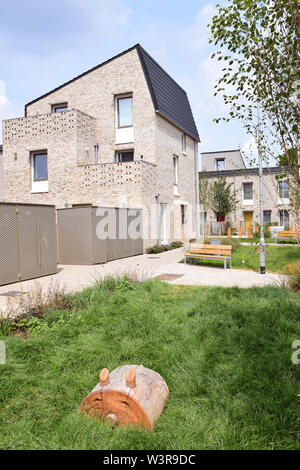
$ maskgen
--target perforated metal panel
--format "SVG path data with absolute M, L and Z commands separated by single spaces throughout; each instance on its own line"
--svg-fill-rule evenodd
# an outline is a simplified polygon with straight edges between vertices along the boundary
M 39 256 L 38 236 L 36 206 L 18 206 L 19 246 L 20 272 L 20 279 L 29 279 L 39 275 L 40 271 L 39 264 Z
M 62 209 L 58 210 L 58 260 L 60 264 L 88 265 L 93 264 L 92 245 L 92 233 L 91 235 L 92 223 L 91 215 L 92 207 L 77 207 L 79 208 Z
M 84 207 L 78 208 L 62 209 L 58 210 L 58 242 L 59 262 L 62 264 L 95 264 L 110 261 L 143 253 L 142 222 L 142 210 L 131 210 L 123 208 Z M 128 228 L 132 220 L 138 228 L 139 234 L 138 240 L 129 238 Z M 108 233 L 105 238 L 103 232 Z
M 16 282 L 18 279 L 18 260 L 17 237 L 17 219 L 16 206 L 9 204 L 0 204 L 0 285 Z
M 108 238 L 107 234 L 108 230 L 108 214 L 110 209 L 106 208 L 99 208 L 93 207 L 92 212 L 92 240 L 93 248 L 92 246 L 93 260 L 93 264 L 102 263 L 107 262 L 108 256 Z
M 56 273 L 57 269 L 56 248 L 55 219 L 55 210 L 54 206 L 47 206 L 24 204 L 18 204 L 0 203 L 0 285 L 8 284 L 19 281 L 38 277 L 44 275 Z
M 55 212 L 52 207 L 44 206 L 37 206 L 37 212 L 38 228 L 39 236 L 40 244 L 39 242 L 40 258 L 40 274 L 45 275 L 56 272 L 57 264 L 56 230 L 56 223 Z

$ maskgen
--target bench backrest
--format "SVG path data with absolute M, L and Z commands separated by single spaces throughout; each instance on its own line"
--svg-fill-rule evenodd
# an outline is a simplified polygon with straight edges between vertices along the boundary
M 300 234 L 294 233 L 296 232 L 286 231 L 279 231 L 277 236 L 280 238 L 296 238 L 298 234 L 299 237 L 300 235 Z
M 219 255 L 230 256 L 232 251 L 232 246 L 230 245 L 215 245 L 207 244 L 191 243 L 189 248 L 189 252 L 193 253 L 206 254 Z

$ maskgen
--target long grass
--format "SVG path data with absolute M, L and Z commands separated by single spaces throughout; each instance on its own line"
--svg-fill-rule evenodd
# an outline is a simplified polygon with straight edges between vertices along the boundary
M 73 297 L 73 311 L 51 311 L 43 320 L 48 327 L 36 331 L 27 338 L 12 336 L 0 338 L 6 342 L 7 364 L 0 367 L 0 448 L 5 449 L 293 449 L 299 448 L 300 365 L 293 364 L 291 358 L 293 341 L 300 338 L 299 318 L 300 295 L 277 288 L 255 288 L 249 289 L 170 286 L 157 280 L 130 285 L 127 281 L 115 284 L 103 282 Z M 128 428 L 112 429 L 102 422 L 82 417 L 77 407 L 97 383 L 100 370 L 105 366 L 111 370 L 124 364 L 142 364 L 160 373 L 169 385 L 170 395 L 168 403 L 152 432 Z

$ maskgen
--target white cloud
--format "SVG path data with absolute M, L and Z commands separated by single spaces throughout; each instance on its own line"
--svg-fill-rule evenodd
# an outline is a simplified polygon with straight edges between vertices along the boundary
M 216 7 L 209 3 L 204 5 L 197 15 L 195 21 L 193 25 L 185 29 L 180 36 L 181 44 L 186 51 L 192 53 L 198 53 L 203 51 L 207 47 L 208 43 L 209 29 L 207 26 L 210 22 L 213 16 L 217 12 Z
M 257 166 L 257 157 L 258 151 L 256 141 L 254 136 L 251 136 L 245 143 L 242 147 L 241 151 L 247 162 L 247 163 L 252 165 Z
M 2 120 L 12 117 L 12 106 L 9 100 L 6 95 L 6 89 L 5 82 L 1 80 L 0 81 L 0 142 L 2 142 Z

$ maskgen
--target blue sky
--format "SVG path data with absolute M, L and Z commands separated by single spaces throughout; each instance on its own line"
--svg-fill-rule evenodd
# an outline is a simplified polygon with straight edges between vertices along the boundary
M 209 34 L 207 24 L 216 10 L 216 1 L 190 0 L 85 0 L 0 0 L 0 120 L 12 117 L 22 116 L 24 112 L 24 104 L 101 62 L 139 42 L 168 72 L 188 93 L 201 140 L 200 152 L 248 147 L 249 138 L 239 123 L 215 124 L 212 120 L 227 113 L 221 97 L 213 97 L 215 83 L 222 68 L 220 63 L 209 58 L 214 48 L 208 44 Z

